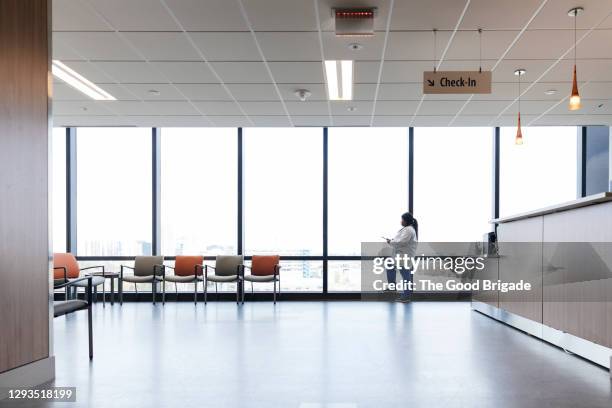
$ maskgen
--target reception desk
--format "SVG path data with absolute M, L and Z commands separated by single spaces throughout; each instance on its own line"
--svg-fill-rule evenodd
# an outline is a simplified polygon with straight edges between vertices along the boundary
M 474 292 L 472 298 L 473 309 L 510 325 L 608 368 L 612 364 L 612 193 L 602 193 L 551 207 L 512 216 L 492 220 L 496 225 L 498 241 L 498 252 L 487 259 L 485 269 L 477 279 L 488 279 L 515 282 L 521 279 L 532 284 L 532 290 L 525 292 Z

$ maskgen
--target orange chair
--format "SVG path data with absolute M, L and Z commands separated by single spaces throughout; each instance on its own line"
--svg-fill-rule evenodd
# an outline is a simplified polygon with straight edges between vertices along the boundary
M 162 301 L 165 305 L 165 282 L 167 281 L 177 283 L 194 283 L 194 303 L 197 304 L 197 283 L 202 280 L 202 269 L 204 258 L 203 256 L 176 256 L 174 267 L 166 265 L 164 265 L 162 271 L 163 293 Z M 174 275 L 166 275 L 165 268 L 169 268 L 174 270 Z
M 73 284 L 64 286 L 62 284 L 73 280 L 77 280 L 81 275 L 81 271 L 95 269 L 100 269 L 102 273 L 102 276 L 92 276 L 92 285 L 94 289 L 94 295 L 97 295 L 97 287 L 102 284 L 103 296 L 103 303 L 105 306 L 105 290 L 104 286 L 105 278 L 105 271 L 104 266 L 93 266 L 82 268 L 81 269 L 74 255 L 70 253 L 54 253 L 53 257 L 54 271 L 54 285 L 57 286 L 61 285 L 66 288 L 66 300 L 70 299 L 70 288 L 73 288 L 75 296 L 79 287 L 86 288 L 88 284 L 88 280 L 79 280 Z
M 260 256 L 254 255 L 252 258 L 252 262 L 250 267 L 245 265 L 245 268 L 252 270 L 249 275 L 244 276 L 243 280 L 251 282 L 251 291 L 253 294 L 253 282 L 273 282 L 274 286 L 274 303 L 276 303 L 276 295 L 277 281 L 278 283 L 278 291 L 280 297 L 280 272 L 281 266 L 279 265 L 280 257 L 276 255 L 270 256 Z M 242 297 L 242 301 L 244 304 L 244 291 L 243 289 Z

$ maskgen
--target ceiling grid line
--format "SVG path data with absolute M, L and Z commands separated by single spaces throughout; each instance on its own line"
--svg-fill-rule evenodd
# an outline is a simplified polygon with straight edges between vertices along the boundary
M 370 121 L 370 126 L 372 127 L 374 123 L 376 108 L 377 101 L 380 87 L 380 83 L 382 78 L 383 69 L 388 41 L 390 25 L 391 25 L 391 20 L 394 8 L 394 0 L 391 0 L 390 2 L 386 25 L 385 36 L 383 42 L 381 57 L 380 62 L 374 96 L 373 101 L 372 111 Z
M 262 61 L 274 87 L 280 102 L 284 110 L 290 125 L 294 126 L 292 118 L 288 110 L 279 88 L 276 82 L 272 72 L 258 40 L 249 18 L 243 3 L 242 0 L 236 0 L 239 6 L 244 20 L 251 34 L 257 49 L 262 59 Z
M 152 68 L 165 78 L 167 83 L 171 85 L 185 100 L 197 112 L 213 126 L 216 124 L 203 112 L 171 81 L 159 69 L 155 68 L 142 52 L 136 47 L 115 27 L 113 25 L 104 14 L 99 11 L 89 0 L 80 0 L 82 4 L 86 4 L 108 27 L 115 34 L 133 51 L 150 67 Z
M 539 14 L 546 4 L 547 4 L 548 0 L 543 0 L 539 7 L 535 11 L 530 18 L 519 32 L 494 65 L 491 69 L 491 73 L 495 70 L 510 51 L 519 40 L 527 29 L 528 27 Z M 474 97 L 476 95 L 472 94 L 470 96 L 462 106 L 447 126 L 451 126 L 461 114 Z
M 254 125 L 252 118 L 246 112 L 242 106 L 230 90 L 229 88 L 221 77 L 213 67 L 202 51 L 197 45 L 190 34 L 185 28 L 176 15 L 167 4 L 165 0 L 159 0 L 161 4 L 172 19 L 191 46 L 196 52 L 202 61 L 206 64 L 208 68 L 218 81 L 221 86 L 227 93 L 243 115 L 247 119 L 250 124 Z

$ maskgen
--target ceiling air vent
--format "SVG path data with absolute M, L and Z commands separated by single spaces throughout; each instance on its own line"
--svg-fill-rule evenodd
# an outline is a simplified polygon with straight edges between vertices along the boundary
M 335 30 L 336 36 L 374 36 L 374 19 L 376 12 L 376 8 L 341 9 L 337 8 L 331 10 L 335 21 Z

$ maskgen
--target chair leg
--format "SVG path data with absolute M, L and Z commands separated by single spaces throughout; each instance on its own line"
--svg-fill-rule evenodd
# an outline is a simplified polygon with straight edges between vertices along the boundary
M 205 278 L 203 281 L 204 289 L 203 287 L 204 291 L 204 297 L 205 305 L 207 302 L 207 281 Z
M 215 284 L 215 299 L 216 301 L 220 300 L 218 298 L 218 286 L 216 281 Z
M 123 303 L 123 280 L 119 279 L 118 281 L 118 285 L 120 305 L 124 304 Z
M 153 299 L 152 300 L 154 306 L 156 303 L 156 287 L 157 287 L 155 278 L 153 278 L 152 285 L 152 295 Z
M 87 298 L 88 304 L 87 308 L 88 318 L 88 330 L 89 350 L 89 359 L 92 360 L 93 358 L 93 338 L 92 315 L 92 305 L 91 286 L 88 286 L 87 290 Z
M 165 305 L 166 286 L 166 282 L 164 278 L 162 285 L 163 294 L 162 295 L 162 304 Z
M 105 289 L 105 283 L 106 281 L 105 278 L 102 284 L 102 288 L 103 298 L 102 297 L 103 303 L 103 307 L 105 307 L 105 299 L 106 297 L 105 292 L 106 294 Z
M 198 279 L 194 280 L 194 304 L 197 305 L 197 280 Z
M 275 305 L 276 303 L 276 285 L 277 287 L 276 283 L 277 283 L 275 278 L 274 283 L 274 289 L 273 300 Z
M 93 295 L 93 299 L 94 303 L 97 303 L 97 295 L 98 291 L 97 290 L 97 286 L 94 286 L 93 291 L 94 292 Z

